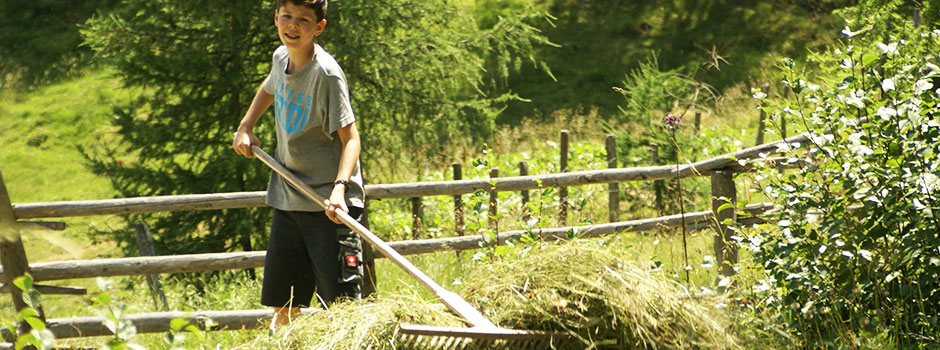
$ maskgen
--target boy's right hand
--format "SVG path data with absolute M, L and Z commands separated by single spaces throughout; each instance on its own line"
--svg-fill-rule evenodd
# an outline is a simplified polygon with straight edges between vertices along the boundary
M 236 153 L 243 155 L 248 158 L 253 158 L 253 152 L 251 148 L 252 145 L 260 145 L 260 143 L 251 131 L 240 129 L 234 133 L 234 137 L 232 146 Z

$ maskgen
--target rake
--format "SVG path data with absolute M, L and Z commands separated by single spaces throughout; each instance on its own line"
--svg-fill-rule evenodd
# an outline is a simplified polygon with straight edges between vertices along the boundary
M 499 327 L 490 321 L 478 310 L 457 294 L 442 287 L 381 239 L 346 213 L 340 211 L 335 212 L 342 222 L 373 247 L 434 293 L 452 312 L 463 318 L 470 327 L 447 327 L 399 324 L 397 340 L 402 346 L 410 348 L 463 349 L 498 348 L 503 349 L 548 349 L 554 343 L 568 338 L 564 333 L 529 330 L 518 330 Z M 314 191 L 291 172 L 257 146 L 252 146 L 253 153 L 264 163 L 296 189 L 322 207 L 326 208 L 324 198 Z

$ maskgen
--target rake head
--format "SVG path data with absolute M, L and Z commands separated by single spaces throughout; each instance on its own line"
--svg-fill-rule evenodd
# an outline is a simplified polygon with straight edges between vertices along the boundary
M 548 349 L 569 338 L 565 333 L 485 327 L 443 327 L 416 325 L 400 325 L 398 333 L 395 338 L 396 344 L 405 349 L 510 349 Z

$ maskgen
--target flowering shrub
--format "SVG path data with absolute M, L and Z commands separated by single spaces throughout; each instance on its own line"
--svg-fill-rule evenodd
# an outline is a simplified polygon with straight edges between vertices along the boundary
M 785 83 L 797 97 L 777 113 L 810 130 L 811 138 L 805 143 L 780 146 L 791 164 L 803 164 L 798 171 L 763 169 L 756 177 L 766 195 L 776 202 L 775 226 L 758 235 L 746 237 L 757 259 L 761 262 L 769 278 L 760 290 L 767 292 L 762 305 L 777 310 L 809 346 L 834 337 L 855 343 L 853 332 L 876 332 L 886 334 L 902 343 L 940 344 L 940 212 L 940 122 L 937 111 L 940 93 L 933 82 L 940 77 L 936 47 L 940 47 L 940 31 L 918 32 L 909 26 L 899 30 L 892 36 L 845 29 L 846 45 L 834 52 L 835 59 L 821 69 L 833 69 L 840 75 L 831 83 L 814 84 L 797 74 L 794 62 L 784 61 Z

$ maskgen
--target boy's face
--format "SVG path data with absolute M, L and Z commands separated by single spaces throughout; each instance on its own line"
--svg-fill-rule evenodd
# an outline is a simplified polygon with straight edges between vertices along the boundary
M 275 12 L 275 24 L 278 29 L 279 38 L 283 44 L 289 48 L 305 48 L 308 46 L 312 47 L 315 37 L 321 34 L 326 24 L 326 19 L 318 21 L 315 12 L 308 7 L 296 5 L 288 1 Z

